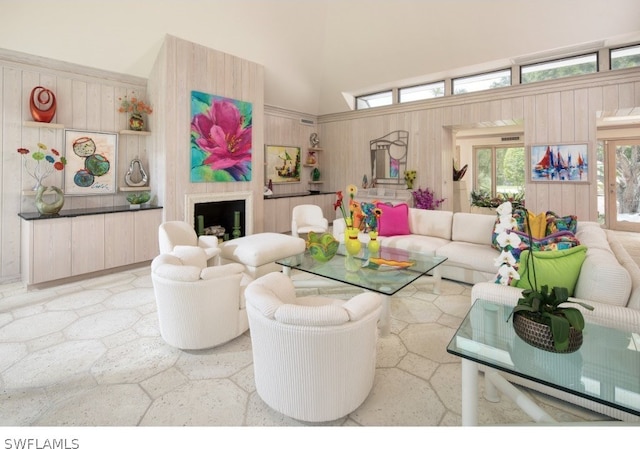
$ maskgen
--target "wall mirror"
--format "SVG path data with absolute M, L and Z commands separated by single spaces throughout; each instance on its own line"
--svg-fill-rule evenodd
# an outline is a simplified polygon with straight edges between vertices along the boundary
M 404 172 L 407 166 L 408 139 L 409 135 L 408 131 L 397 130 L 379 138 L 370 141 L 371 173 L 371 179 L 378 184 L 395 185 L 404 183 Z

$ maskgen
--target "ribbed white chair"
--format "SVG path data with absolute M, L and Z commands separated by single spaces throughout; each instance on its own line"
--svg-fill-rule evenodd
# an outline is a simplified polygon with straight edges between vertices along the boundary
M 206 253 L 209 266 L 218 264 L 218 256 L 220 253 L 218 246 L 218 237 L 208 235 L 198 236 L 194 229 L 188 223 L 181 221 L 169 221 L 162 223 L 159 227 L 159 246 L 160 254 L 164 254 L 171 253 L 175 246 L 193 246 L 203 248 Z
M 320 206 L 308 204 L 295 206 L 292 211 L 291 235 L 295 237 L 299 237 L 299 234 L 305 234 L 314 231 L 312 232 L 322 233 L 327 231 L 329 224 L 327 219 L 323 216 L 323 212 Z
M 159 255 L 152 261 L 151 268 L 152 281 L 155 295 L 161 336 L 169 345 L 185 350 L 195 350 L 213 347 L 234 339 L 249 329 L 243 291 L 252 279 L 244 273 L 244 265 L 236 263 L 219 266 L 206 267 L 205 250 L 192 246 L 176 246 L 172 253 Z
M 376 361 L 377 322 L 381 313 L 382 299 L 378 294 L 371 292 L 361 293 L 347 301 L 317 296 L 296 297 L 294 286 L 290 278 L 282 273 L 274 272 L 252 281 L 245 291 L 252 346 L 256 391 L 265 403 L 278 412 L 298 420 L 310 422 L 326 422 L 344 417 L 359 407 L 367 397 L 373 385 Z

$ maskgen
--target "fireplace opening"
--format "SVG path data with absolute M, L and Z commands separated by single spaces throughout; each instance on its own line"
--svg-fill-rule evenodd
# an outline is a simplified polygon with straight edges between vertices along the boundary
M 245 219 L 246 221 L 245 204 L 245 200 L 229 200 L 227 201 L 204 202 L 194 204 L 194 227 L 198 235 L 209 234 L 218 235 L 219 238 L 228 239 L 234 238 L 234 227 L 239 226 L 239 237 L 245 236 L 246 232 Z M 224 232 L 218 233 L 220 227 L 224 228 Z

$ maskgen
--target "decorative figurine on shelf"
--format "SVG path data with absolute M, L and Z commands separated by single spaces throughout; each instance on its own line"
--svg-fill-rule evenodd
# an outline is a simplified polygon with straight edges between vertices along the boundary
M 311 174 L 312 178 L 312 181 L 316 182 L 320 180 L 320 174 L 321 176 L 320 170 L 316 167 L 312 170 Z
M 319 145 L 320 141 L 317 133 L 312 133 L 310 136 L 310 141 L 312 148 L 317 148 Z
M 55 115 L 57 106 L 55 95 L 51 90 L 41 86 L 37 86 L 31 91 L 30 100 L 30 108 L 31 114 L 35 121 L 40 122 L 50 123 Z
M 366 173 L 363 177 L 362 182 L 362 187 L 363 189 L 367 189 L 368 187 L 368 179 Z
M 148 181 L 148 177 L 142 165 L 142 162 L 138 158 L 134 158 L 131 162 L 128 170 L 125 176 L 125 182 L 128 186 L 133 187 L 137 187 L 146 186 Z
M 315 165 L 317 162 L 317 160 L 315 152 L 311 151 L 310 150 L 307 156 L 307 162 L 305 162 L 309 165 Z

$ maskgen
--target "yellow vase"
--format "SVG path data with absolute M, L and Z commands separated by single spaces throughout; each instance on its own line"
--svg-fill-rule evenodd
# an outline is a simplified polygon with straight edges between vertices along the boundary
M 380 243 L 377 239 L 378 235 L 378 231 L 370 231 L 369 234 L 370 240 L 368 244 L 368 249 L 370 254 L 376 254 L 379 252 L 380 248 Z
M 345 245 L 347 252 L 351 255 L 356 255 L 360 252 L 361 248 L 361 244 L 358 238 L 359 230 L 356 228 L 347 228 L 345 231 Z

